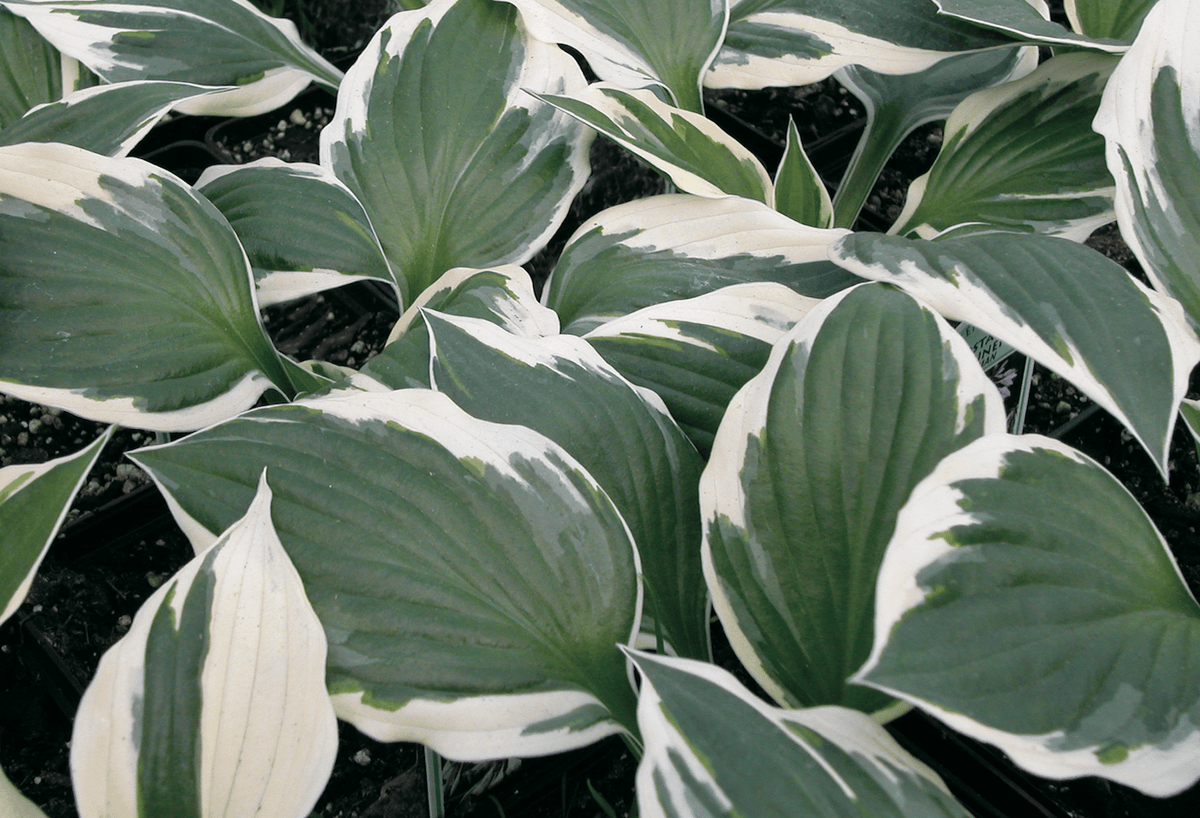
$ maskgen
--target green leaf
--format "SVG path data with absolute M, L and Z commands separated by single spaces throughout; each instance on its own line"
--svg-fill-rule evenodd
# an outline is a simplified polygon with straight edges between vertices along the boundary
M 1188 34 L 1195 31 L 1200 12 L 1195 3 L 1162 0 L 1147 17 L 1132 49 L 1121 61 L 1107 86 L 1094 127 L 1106 139 L 1108 166 L 1117 181 L 1116 212 L 1121 231 L 1156 288 L 1182 301 L 1193 327 L 1200 327 L 1200 201 L 1195 194 L 1200 184 L 1200 116 L 1195 107 L 1195 85 L 1200 75 L 1200 55 Z
M 1134 40 L 1147 13 L 1156 4 L 1157 0 L 1065 0 L 1065 10 L 1074 31 L 1092 38 L 1107 38 L 1128 43 Z
M 628 525 L 639 554 L 647 593 L 646 611 L 662 629 L 664 639 L 679 656 L 709 659 L 708 597 L 701 570 L 699 552 L 701 533 L 697 489 L 703 461 L 656 396 L 637 389 L 606 363 L 586 341 L 570 335 L 522 339 L 487 321 L 423 312 L 434 348 L 431 384 L 472 415 L 491 422 L 523 425 L 547 436 L 578 460 L 606 491 Z
M 822 298 L 859 280 L 828 262 L 827 246 L 846 232 L 806 227 L 756 201 L 738 198 L 713 199 L 679 194 L 651 197 L 610 208 L 584 223 L 568 242 L 546 286 L 543 301 L 559 314 L 565 333 L 582 334 L 611 319 L 657 303 L 694 297 L 732 284 L 767 281 L 780 282 L 805 295 Z
M 775 210 L 799 223 L 819 228 L 833 228 L 833 209 L 830 197 L 821 178 L 805 153 L 794 120 L 790 117 L 786 147 L 778 169 L 775 181 Z
M 643 817 L 688 816 L 692 818 L 776 818 L 780 816 L 871 816 L 875 818 L 968 818 L 969 813 L 953 798 L 938 775 L 900 747 L 883 728 L 859 712 L 837 707 L 785 711 L 765 705 L 727 672 L 712 665 L 637 652 L 630 655 L 644 678 L 637 714 L 647 748 L 637 772 L 638 806 Z
M 58 99 L 62 94 L 60 54 L 41 37 L 29 23 L 0 6 L 0 128 L 5 128 L 25 114 L 32 107 Z
M 697 113 L 702 112 L 701 81 L 724 36 L 728 13 L 726 0 L 657 0 L 653 3 L 634 0 L 511 0 L 519 9 L 534 35 L 543 41 L 565 43 L 579 50 L 600 78 L 632 89 L 658 83 L 669 89 L 678 107 Z
M 593 84 L 570 96 L 545 96 L 541 98 L 622 145 L 671 180 L 681 192 L 711 197 L 735 195 L 773 205 L 774 190 L 770 179 L 757 157 L 705 117 L 668 105 L 648 91 L 628 91 L 614 85 Z
M 1017 232 L 1037 231 L 1082 240 L 1113 218 L 1113 180 L 1104 162 L 1102 138 L 1090 128 L 1115 59 L 1108 55 L 1081 53 L 1055 57 L 1021 79 L 972 94 L 957 107 L 946 123 L 943 147 L 930 171 L 910 184 L 905 208 L 889 232 L 929 238 L 955 225 L 974 221 Z
M 2 770 L 0 770 L 0 808 L 8 818 L 46 818 L 45 814 L 31 801 L 24 796 L 9 780 Z
M 111 426 L 94 442 L 78 452 L 36 465 L 14 465 L 0 469 L 0 544 L 0 623 L 9 618 L 23 602 L 38 568 L 55 537 L 77 493 L 112 433 Z
M 697 297 L 653 305 L 602 324 L 583 336 L 605 360 L 631 382 L 656 392 L 683 430 L 706 459 L 721 419 L 733 395 L 765 365 L 772 346 L 819 301 L 797 294 L 781 284 L 764 282 L 733 285 Z
M 327 169 L 308 163 L 287 164 L 273 157 L 242 165 L 216 166 L 205 170 L 195 186 L 229 221 L 248 254 L 254 273 L 259 306 L 283 302 L 363 279 L 379 280 L 396 290 L 396 282 L 365 211 L 353 194 Z
M 338 715 L 379 741 L 421 741 L 447 757 L 461 760 L 546 754 L 576 748 L 633 725 L 633 696 L 617 644 L 628 644 L 636 630 L 641 608 L 637 558 L 625 524 L 606 494 L 577 462 L 544 436 L 523 427 L 494 424 L 472 418 L 445 396 L 422 389 L 348 394 L 257 410 L 166 446 L 141 450 L 133 455 L 170 499 L 176 518 L 195 543 L 205 543 L 245 506 L 261 469 L 268 468 L 276 498 L 271 509 L 276 528 L 330 639 L 327 679 Z
M 333 768 L 338 743 L 336 718 L 324 685 L 326 639 L 301 583 L 271 524 L 271 493 L 262 474 L 250 509 L 211 546 L 181 569 L 140 607 L 128 632 L 103 658 L 81 701 L 71 741 L 71 771 L 81 816 L 221 816 L 253 806 L 262 815 L 307 815 L 315 805 Z
M 342 77 L 341 72 L 301 41 L 294 23 L 266 16 L 245 0 L 4 0 L 8 10 L 28 20 L 44 38 L 70 57 L 74 57 L 109 83 L 137 80 L 163 80 L 211 86 L 239 86 L 180 105 L 179 111 L 191 114 L 246 116 L 267 112 L 285 104 L 314 80 L 336 90 Z
M 67 145 L 31 143 L 0 148 L 0 313 L 0 389 L 25 400 L 53 405 L 94 420 L 163 431 L 193 430 L 249 408 L 270 386 L 290 394 L 289 379 L 260 322 L 253 295 L 249 264 L 229 225 L 213 207 L 174 176 L 140 160 L 107 158 Z
M 935 6 L 927 0 L 859 0 L 850 4 L 840 0 L 731 0 L 728 30 L 722 46 L 704 82 L 707 87 L 756 89 L 771 86 L 805 85 L 824 79 L 843 66 L 858 64 L 882 73 L 896 74 L 920 71 L 953 54 L 1008 44 L 1003 36 L 938 14 Z
M 393 389 L 430 386 L 429 374 L 430 350 L 426 325 L 421 316 L 423 310 L 432 309 L 446 314 L 487 320 L 524 339 L 559 334 L 558 315 L 539 303 L 534 293 L 532 280 L 523 268 L 512 265 L 502 265 L 488 270 L 457 268 L 449 271 L 419 295 L 394 326 L 384 349 L 363 367 L 362 372 Z
M 1052 21 L 1029 0 L 934 0 L 939 10 L 950 18 L 969 22 L 1008 36 L 1015 42 L 1053 47 L 1066 46 L 1116 53 L 1122 53 L 1128 46 L 1127 40 L 1099 38 L 1075 33 Z M 1129 2 L 1129 0 L 1111 0 L 1111 4 Z
M 863 277 L 896 283 L 952 320 L 965 321 L 1004 341 L 1064 377 L 1126 425 L 1166 475 L 1168 449 L 1180 401 L 1186 392 L 1190 373 L 1200 356 L 1200 344 L 1186 322 L 1178 303 L 1142 286 L 1120 266 L 1088 247 L 1048 236 L 995 233 L 928 242 L 881 235 L 853 234 L 830 249 L 834 260 Z
M 60 100 L 37 106 L 17 121 L 0 131 L 0 145 L 12 145 L 22 142 L 56 142 L 73 145 L 106 156 L 124 157 L 178 102 L 213 93 L 211 88 L 176 82 L 133 81 L 111 85 L 96 86 L 75 92 Z
M 485 0 L 439 0 L 424 9 L 397 14 L 377 34 L 346 77 L 332 123 L 322 132 L 321 160 L 360 200 L 377 232 L 387 258 L 399 279 L 406 304 L 448 270 L 460 266 L 481 268 L 527 261 L 547 242 L 567 214 L 569 204 L 588 176 L 587 154 L 592 133 L 569 117 L 526 93 L 567 94 L 585 85 L 581 71 L 562 50 L 533 39 L 522 27 L 514 6 Z
M 1200 402 L 1186 398 L 1181 402 L 1180 409 L 1180 413 L 1185 422 L 1187 428 L 1191 434 L 1197 450 L 1198 458 L 1200 458 Z
M 1005 414 L 1001 398 L 977 364 L 969 347 L 939 315 L 893 287 L 865 284 L 826 300 L 777 343 L 765 368 L 735 396 L 724 417 L 700 488 L 705 531 L 703 556 L 714 607 L 739 658 L 762 687 L 781 704 L 791 707 L 838 704 L 874 713 L 893 704 L 889 698 L 845 681 L 871 653 L 875 578 L 898 513 L 912 489 L 945 456 L 982 435 L 1005 431 Z
M 1200 774 L 1195 762 L 1200 744 L 1200 680 L 1191 670 L 1200 659 L 1200 608 L 1189 593 L 1160 534 L 1127 490 L 1097 463 L 1062 444 L 1041 436 L 988 436 L 946 459 L 915 491 L 902 512 L 880 574 L 874 651 L 855 679 L 922 705 L 959 731 L 999 746 L 1018 764 L 1046 778 L 1098 775 L 1161 798 L 1191 786 Z

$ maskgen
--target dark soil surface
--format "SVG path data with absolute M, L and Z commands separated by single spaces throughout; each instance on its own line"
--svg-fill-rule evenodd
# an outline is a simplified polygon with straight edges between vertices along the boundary
M 155 434 L 122 429 L 110 442 L 18 613 L 0 628 L 0 768 L 52 818 L 75 816 L 66 757 L 74 709 L 104 650 L 122 636 L 143 599 L 192 555 L 146 476 L 122 457 L 125 451 L 153 442 Z M 1194 594 L 1200 595 L 1200 474 L 1194 445 L 1181 424 L 1172 443 L 1170 485 L 1166 485 L 1144 452 L 1106 412 L 1098 411 L 1068 383 L 1040 368 L 1034 370 L 1024 429 L 1060 437 L 1105 464 L 1134 493 L 1166 537 Z M 1063 783 L 1042 782 L 1011 768 L 995 750 L 965 741 L 915 712 L 892 725 L 900 740 L 935 766 L 979 818 L 1038 816 L 1089 818 L 1171 818 L 1200 814 L 1200 788 L 1162 801 L 1095 779 Z M 616 738 L 575 752 L 547 758 L 479 765 L 445 764 L 443 778 L 449 816 L 576 818 L 630 814 L 635 761 Z M 807 150 L 828 183 L 835 183 L 863 125 L 858 102 L 832 80 L 805 88 L 709 94 L 709 110 L 721 125 L 758 153 L 772 174 L 781 155 L 789 116 L 795 118 Z M 398 312 L 381 288 L 362 283 L 263 311 L 266 326 L 279 349 L 300 360 L 313 358 L 357 368 L 378 352 Z M 423 752 L 415 745 L 377 743 L 341 723 L 338 761 L 316 811 L 324 818 L 406 818 L 426 815 Z M 325 92 L 309 92 L 281 111 L 242 122 L 195 121 L 187 151 L 158 155 L 187 158 L 177 171 L 192 182 L 206 163 L 279 155 L 292 161 L 316 161 L 316 135 L 332 111 L 333 99 Z M 540 288 L 570 233 L 585 219 L 607 206 L 665 191 L 665 182 L 607 140 L 597 139 L 592 152 L 593 175 L 552 243 L 526 266 Z M 77 450 L 100 434 L 103 426 L 0 395 L 0 466 L 39 462 Z M 330 59 L 342 59 L 360 47 L 392 8 L 385 0 L 316 3 L 276 0 Z M 915 132 L 888 165 L 860 220 L 859 229 L 883 229 L 899 212 L 909 180 L 928 169 L 941 142 L 938 125 Z M 1025 362 L 1016 355 L 991 371 L 1014 410 Z M 1090 243 L 1135 272 L 1141 273 L 1113 226 L 1097 232 Z M 737 663 L 717 633 L 718 661 L 731 666 Z M 348 34 L 330 35 L 354 11 Z

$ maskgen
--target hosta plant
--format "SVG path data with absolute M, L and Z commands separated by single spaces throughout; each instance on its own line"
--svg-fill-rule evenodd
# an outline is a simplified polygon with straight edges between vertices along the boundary
M 336 744 L 335 715 L 380 741 L 415 741 L 459 761 L 559 753 L 619 733 L 641 758 L 636 793 L 642 815 L 966 815 L 939 778 L 892 740 L 880 724 L 915 705 L 1050 779 L 1097 775 L 1164 797 L 1200 779 L 1199 611 L 1162 537 L 1133 497 L 1100 464 L 1048 437 L 1010 435 L 1001 398 L 953 324 L 972 325 L 1040 362 L 1112 414 L 1167 476 L 1169 444 L 1196 360 L 1200 57 L 1183 46 L 1200 32 L 1200 1 L 1068 3 L 1071 30 L 1050 21 L 1040 3 L 747 1 L 440 0 L 393 16 L 343 77 L 279 24 L 239 0 L 2 0 L 10 85 L 0 88 L 0 389 L 95 420 L 163 433 L 164 441 L 128 454 L 156 482 L 196 555 L 144 605 L 127 636 L 106 654 L 76 718 L 70 763 L 81 815 L 307 815 L 318 799 Z M 167 111 L 243 114 L 276 108 L 310 80 L 337 89 L 337 108 L 313 165 L 268 160 L 209 169 L 193 187 L 127 151 Z M 704 88 L 808 84 L 835 74 L 867 107 L 867 130 L 832 198 L 791 128 L 783 160 L 772 169 L 705 116 Z M 403 308 L 384 349 L 358 371 L 282 355 L 265 331 L 260 309 L 366 278 L 382 284 Z M 19 604 L 106 435 L 73 457 L 0 471 L 1 600 L 6 618 Z M 559 228 L 589 176 L 588 146 L 599 131 L 669 179 L 673 192 L 592 213 L 567 242 L 539 299 L 523 267 Z M 943 118 L 944 146 L 887 235 L 850 230 L 888 154 L 915 126 Z M 1149 287 L 1080 241 L 1114 217 L 1147 272 Z M 765 702 L 710 660 L 713 613 Z M 70 92 L 70 59 L 96 75 L 96 87 Z M 38 814 L 14 789 L 2 789 L 0 805 Z

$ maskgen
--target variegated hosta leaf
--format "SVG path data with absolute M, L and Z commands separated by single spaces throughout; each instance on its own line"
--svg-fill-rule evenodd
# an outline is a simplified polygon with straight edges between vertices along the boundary
M 27 19 L 44 38 L 112 84 L 132 80 L 166 80 L 212 86 L 239 86 L 178 105 L 181 113 L 247 117 L 283 106 L 313 80 L 336 90 L 342 73 L 300 40 L 295 24 L 266 16 L 246 0 L 1 0 L 10 11 Z
M 633 695 L 617 645 L 630 643 L 639 621 L 641 604 L 636 553 L 623 519 L 595 480 L 561 448 L 533 430 L 473 419 L 444 396 L 423 389 L 385 393 L 358 393 L 257 410 L 166 446 L 141 450 L 133 455 L 170 499 L 175 516 L 195 543 L 205 543 L 244 507 L 259 472 L 268 467 L 275 496 L 272 513 L 281 540 L 305 582 L 306 591 L 331 640 L 327 678 L 338 714 L 378 740 L 422 741 L 448 757 L 464 760 L 544 754 L 579 747 L 625 728 L 634 729 Z
M 929 0 L 859 0 L 850 4 L 841 0 L 731 0 L 728 30 L 721 49 L 704 79 L 706 87 L 755 89 L 771 86 L 803 85 L 819 81 L 843 66 L 857 64 L 878 72 L 893 74 L 920 71 L 951 54 L 999 46 L 1011 42 L 1003 36 L 939 14 Z
M 195 187 L 225 215 L 245 248 L 253 268 L 260 307 L 291 300 L 363 279 L 379 280 L 395 289 L 396 283 L 371 224 L 358 200 L 331 172 L 321 166 L 304 163 L 287 164 L 273 157 L 243 165 L 215 166 L 203 172 Z
M 1139 30 L 1143 20 L 1151 8 L 1156 4 L 1157 0 L 1065 0 L 1065 10 L 1074 31 L 1093 38 L 1110 38 L 1123 42 L 1132 42 Z
M 547 436 L 576 458 L 608 493 L 629 527 L 638 550 L 647 591 L 646 611 L 662 629 L 662 637 L 679 656 L 709 659 L 708 597 L 700 565 L 700 520 L 697 490 L 702 464 L 699 455 L 656 396 L 633 387 L 584 340 L 570 335 L 524 340 L 487 321 L 451 317 L 430 311 L 423 313 L 433 341 L 432 385 L 472 415 L 492 422 L 524 425 Z
M 141 160 L 108 158 L 66 145 L 29 143 L 0 148 L 0 368 L 0 390 L 29 401 L 53 405 L 94 420 L 163 431 L 192 430 L 245 410 L 270 386 L 290 394 L 289 377 L 259 321 L 247 259 L 231 228 L 218 211 L 174 176 Z
M 326 640 L 301 583 L 271 524 L 271 494 L 264 475 L 248 511 L 203 553 L 194 558 L 144 603 L 126 635 L 105 654 L 80 704 L 71 741 L 71 771 L 81 818 L 140 816 L 217 816 L 238 815 L 307 816 L 315 805 L 332 770 L 337 750 L 337 722 L 324 684 Z
M 530 276 L 522 267 L 501 264 L 493 269 L 456 268 L 449 271 L 422 292 L 394 326 L 384 349 L 364 366 L 362 372 L 394 389 L 429 386 L 430 349 L 425 321 L 421 317 L 422 311 L 428 309 L 451 315 L 484 319 L 519 337 L 532 338 L 559 334 L 558 314 L 538 303 Z
M 112 433 L 112 426 L 93 443 L 76 453 L 35 465 L 13 465 L 0 469 L 0 623 L 11 616 L 23 602 L 38 568 L 55 537 L 76 494 Z
M 681 108 L 698 113 L 702 112 L 701 81 L 722 41 L 728 16 L 726 0 L 515 0 L 509 0 L 519 7 L 533 35 L 547 42 L 565 43 L 579 50 L 600 78 L 630 88 L 640 88 L 652 84 L 665 85 Z
M 930 171 L 911 183 L 904 209 L 889 232 L 902 235 L 912 232 L 926 239 L 960 223 L 978 222 L 1018 232 L 1037 231 L 1084 241 L 1096 228 L 1113 220 L 1113 179 L 1104 162 L 1102 138 L 1090 128 L 1115 59 L 1109 55 L 1082 53 L 1055 57 L 1024 78 L 972 94 L 957 107 L 946 123 L 943 147 Z
M 4 772 L 0 769 L 0 811 L 8 818 L 46 818 L 45 814 L 31 801 L 24 796 L 8 779 Z
M 820 301 L 797 294 L 781 284 L 765 282 L 733 285 L 693 298 L 653 305 L 604 323 L 583 336 L 627 380 L 658 393 L 673 417 L 706 458 L 723 415 L 734 394 L 765 365 L 773 344 Z
M 705 117 L 664 103 L 649 91 L 629 91 L 613 84 L 591 84 L 571 96 L 543 96 L 544 100 L 575 117 L 634 153 L 670 179 L 681 192 L 711 197 L 736 195 L 774 205 L 773 185 L 765 169 L 752 153 Z
M 1184 399 L 1180 406 L 1180 412 L 1191 435 L 1199 458 L 1200 456 L 1200 402 L 1188 399 Z
M 72 93 L 60 100 L 40 105 L 32 109 L 22 118 L 0 131 L 0 145 L 11 145 L 23 142 L 56 142 L 73 145 L 107 156 L 124 157 L 173 108 L 181 101 L 213 93 L 213 89 L 186 83 L 151 81 L 131 81 L 110 85 L 95 86 Z
M 406 305 L 448 269 L 463 266 L 479 268 L 527 261 L 554 233 L 589 173 L 587 158 L 591 131 L 525 91 L 547 94 L 569 93 L 585 85 L 581 71 L 564 51 L 528 36 L 513 5 L 485 0 L 438 0 L 426 8 L 396 15 L 372 40 L 341 86 L 335 118 L 321 134 L 321 161 L 361 200 L 400 283 Z
M 16 16 L 0 5 L 0 128 L 4 128 L 17 120 L 34 106 L 58 99 L 62 94 L 60 53 L 47 43 L 28 22 Z
M 777 818 L 781 816 L 870 816 L 874 818 L 968 818 L 969 814 L 951 795 L 938 775 L 900 747 L 883 728 L 859 712 L 838 707 L 786 710 L 770 707 L 747 691 L 730 673 L 713 665 L 637 652 L 630 655 L 644 678 L 637 713 L 646 749 L 637 774 L 638 805 L 644 818 L 683 816 L 690 818 Z
M 898 513 L 914 487 L 944 456 L 983 435 L 1005 431 L 1005 414 L 1001 398 L 975 360 L 970 349 L 944 319 L 895 287 L 864 284 L 826 300 L 777 343 L 765 368 L 733 398 L 719 430 L 701 485 L 701 505 L 705 523 L 704 566 L 715 608 L 739 658 L 764 689 L 786 707 L 838 704 L 874 713 L 893 703 L 878 692 L 845 683 L 871 652 L 876 575 Z
M 837 226 L 852 226 L 890 156 L 909 134 L 922 125 L 943 119 L 971 93 L 1029 74 L 1037 67 L 1038 49 L 1031 47 L 1011 47 L 948 57 L 921 71 L 899 75 L 878 73 L 861 66 L 847 66 L 836 73 L 837 81 L 856 95 L 866 109 L 867 123 L 839 185 L 834 205 Z
M 1189 0 L 1163 0 L 1149 13 L 1130 52 L 1122 59 L 1107 86 L 1094 126 L 1106 140 L 1108 165 L 1117 182 L 1116 210 L 1122 233 L 1156 287 L 1182 301 L 1193 326 L 1200 326 L 1200 167 L 1200 51 L 1194 46 L 1200 27 L 1200 2 Z
M 1166 476 L 1168 449 L 1180 401 L 1186 393 L 1189 375 L 1200 357 L 1200 344 L 1177 303 L 1141 285 L 1119 265 L 1086 246 L 1047 236 L 995 233 L 929 242 L 874 234 L 853 234 L 831 248 L 831 258 L 863 277 L 892 282 L 934 307 L 948 319 L 965 321 L 1002 340 L 1067 379 L 1128 427 Z
M 1119 54 L 1128 48 L 1128 41 L 1097 38 L 1070 31 L 1049 19 L 1043 2 L 1038 2 L 1037 8 L 1026 0 L 932 0 L 947 18 L 968 22 L 1010 37 L 1011 41 L 1050 47 L 1071 46 Z M 1109 0 L 1113 3 L 1126 3 L 1130 0 Z
M 831 199 L 824 183 L 804 151 L 794 120 L 790 118 L 786 146 L 775 179 L 775 209 L 798 223 L 819 228 L 831 228 L 833 224 L 833 211 Z
M 765 281 L 780 282 L 805 295 L 822 298 L 859 281 L 828 261 L 827 246 L 846 232 L 806 227 L 758 202 L 734 197 L 714 199 L 677 194 L 651 197 L 610 208 L 584 223 L 568 242 L 546 286 L 542 300 L 559 314 L 565 333 L 583 334 L 607 321 L 653 304 L 701 295 L 731 284 Z
M 958 730 L 1001 747 L 1018 764 L 1042 776 L 1060 779 L 1092 774 L 1123 783 L 1154 796 L 1167 796 L 1187 788 L 1200 777 L 1200 678 L 1193 671 L 1200 659 L 1200 607 L 1189 593 L 1161 535 L 1127 490 L 1098 464 L 1057 441 L 1038 436 L 1003 436 L 987 437 L 947 458 L 914 492 L 901 514 L 880 573 L 876 612 L 876 643 L 871 658 L 855 679 L 920 704 Z

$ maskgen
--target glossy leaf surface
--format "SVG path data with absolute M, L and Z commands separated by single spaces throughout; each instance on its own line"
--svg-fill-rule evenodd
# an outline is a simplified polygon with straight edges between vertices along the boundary
M 290 392 L 289 378 L 259 321 L 246 257 L 231 228 L 215 208 L 172 175 L 138 159 L 111 159 L 61 144 L 28 144 L 0 148 L 0 271 L 0 389 L 25 400 L 57 406 L 89 419 L 172 432 L 195 429 L 249 408 L 267 387 Z
M 1101 776 L 1161 797 L 1192 785 L 1200 774 L 1195 762 L 1200 745 L 1200 681 L 1191 671 L 1200 656 L 1200 608 L 1188 591 L 1162 537 L 1128 491 L 1098 464 L 1059 442 L 1037 436 L 1004 436 L 987 437 L 947 458 L 915 491 L 902 512 L 880 574 L 874 651 L 856 678 L 928 708 L 956 729 L 1001 747 L 1018 764 L 1045 777 Z
M 380 741 L 419 741 L 452 758 L 470 760 L 551 753 L 586 745 L 633 723 L 633 696 L 617 645 L 630 642 L 640 618 L 637 558 L 626 526 L 609 498 L 575 460 L 544 436 L 525 428 L 472 419 L 443 395 L 420 389 L 390 393 L 357 393 L 255 411 L 162 448 L 143 449 L 133 457 L 153 475 L 194 544 L 205 542 L 247 502 L 258 473 L 268 467 L 275 495 L 271 516 L 330 640 L 327 680 L 339 716 Z
M 837 704 L 875 713 L 892 703 L 887 697 L 845 681 L 871 653 L 875 578 L 898 513 L 913 487 L 945 456 L 984 434 L 1005 431 L 1002 399 L 975 361 L 968 345 L 937 314 L 894 287 L 865 284 L 824 301 L 777 343 L 765 368 L 734 397 L 722 422 L 700 488 L 705 528 L 704 567 L 716 610 L 739 658 L 755 678 L 780 704 L 792 707 Z

